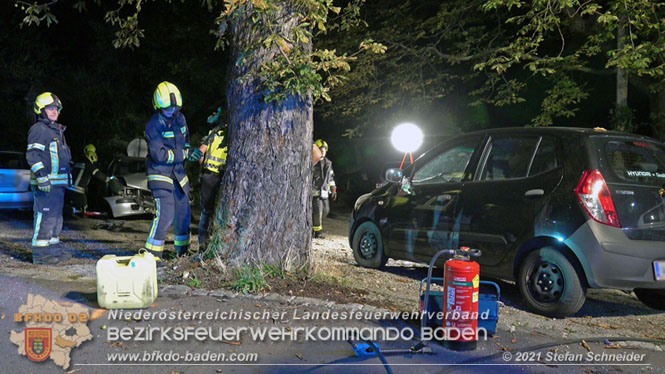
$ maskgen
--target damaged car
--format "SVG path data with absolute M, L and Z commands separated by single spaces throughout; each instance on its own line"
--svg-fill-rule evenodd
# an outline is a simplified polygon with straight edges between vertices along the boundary
M 32 209 L 33 203 L 33 194 L 30 188 L 30 177 L 31 171 L 23 152 L 0 151 L 0 209 Z
M 112 160 L 107 169 L 108 181 L 104 183 L 92 183 L 86 188 L 79 186 L 79 182 L 84 174 L 85 170 L 85 163 L 77 163 L 72 168 L 73 184 L 69 189 L 67 201 L 74 211 L 106 212 L 110 218 L 115 218 L 154 214 L 154 201 L 151 191 L 147 188 L 146 165 L 146 158 L 123 156 Z

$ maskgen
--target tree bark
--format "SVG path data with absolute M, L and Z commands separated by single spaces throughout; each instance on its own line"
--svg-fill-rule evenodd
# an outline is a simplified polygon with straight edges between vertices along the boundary
M 309 264 L 312 232 L 311 214 L 312 142 L 313 128 L 312 97 L 289 96 L 282 102 L 265 103 L 260 79 L 255 76 L 246 77 L 246 73 L 275 57 L 280 52 L 276 47 L 266 48 L 259 42 L 266 37 L 251 24 L 252 6 L 248 1 L 247 9 L 231 26 L 232 35 L 231 48 L 234 65 L 232 69 L 232 79 L 227 93 L 229 105 L 229 151 L 212 242 L 213 247 L 224 263 L 235 266 L 277 265 L 286 270 L 294 270 Z M 275 16 L 274 22 L 282 27 L 281 34 L 289 36 L 296 19 L 294 12 L 282 1 L 282 8 Z M 258 46 L 252 53 L 245 53 L 252 46 Z

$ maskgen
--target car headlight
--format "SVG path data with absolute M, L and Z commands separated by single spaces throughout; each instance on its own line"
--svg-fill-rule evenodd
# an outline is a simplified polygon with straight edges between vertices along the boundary
M 354 205 L 354 211 L 357 211 L 365 201 L 366 201 L 371 197 L 371 193 L 366 193 L 368 194 L 361 195 L 356 201 Z

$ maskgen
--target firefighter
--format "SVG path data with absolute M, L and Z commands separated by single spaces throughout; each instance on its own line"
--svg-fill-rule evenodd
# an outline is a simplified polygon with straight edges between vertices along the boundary
M 100 170 L 97 166 L 98 157 L 96 153 L 96 148 L 93 144 L 89 144 L 84 147 L 84 154 L 85 158 L 84 160 L 85 166 L 81 180 L 77 185 L 86 189 L 92 180 L 93 178 L 99 182 L 108 185 L 108 187 L 113 194 L 118 194 L 122 189 L 122 184 L 116 179 L 108 176 Z
M 145 133 L 149 150 L 147 160 L 147 174 L 148 186 L 154 197 L 156 211 L 145 247 L 150 252 L 158 258 L 161 262 L 166 236 L 172 225 L 174 226 L 174 242 L 177 256 L 183 256 L 188 254 L 190 239 L 190 229 L 191 215 L 189 197 L 190 184 L 183 164 L 189 155 L 189 132 L 184 115 L 180 111 L 182 104 L 182 96 L 175 84 L 165 81 L 159 84 L 153 94 L 153 105 L 155 112 L 146 126 Z
M 337 197 L 337 190 L 334 179 L 334 173 L 332 167 L 332 162 L 326 157 L 328 146 L 324 140 L 318 139 L 314 144 L 319 148 L 321 155 L 319 160 L 315 160 L 315 164 L 313 168 L 313 189 L 312 193 L 313 199 L 312 204 L 313 220 L 313 234 L 314 238 L 325 238 L 322 234 L 323 227 L 322 224 L 322 219 L 327 217 L 330 209 L 329 196 L 335 201 Z
M 59 236 L 62 229 L 63 220 L 62 213 L 64 203 L 65 189 L 71 182 L 70 168 L 71 154 L 64 135 L 66 127 L 57 122 L 62 106 L 60 99 L 52 93 L 45 92 L 36 97 L 33 109 L 37 116 L 36 123 L 29 129 L 26 158 L 31 168 L 31 184 L 34 196 L 34 233 L 32 239 L 33 263 L 38 264 L 53 264 L 72 256 L 61 247 Z
M 210 232 L 217 194 L 219 190 L 226 165 L 228 145 L 227 134 L 228 125 L 221 119 L 222 109 L 220 106 L 215 113 L 208 117 L 207 122 L 214 127 L 202 141 L 201 146 L 193 152 L 189 159 L 191 161 L 201 161 L 202 169 L 200 177 L 201 187 L 200 197 L 202 210 L 199 227 L 199 234 L 198 238 L 199 248 L 206 248 L 209 242 L 209 232 Z

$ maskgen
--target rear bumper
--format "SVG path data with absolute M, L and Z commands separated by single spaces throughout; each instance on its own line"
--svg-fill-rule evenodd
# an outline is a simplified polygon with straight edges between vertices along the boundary
M 654 271 L 653 262 L 657 260 L 665 261 L 665 241 L 629 240 L 621 229 L 612 227 L 590 220 L 583 225 L 565 241 L 577 256 L 585 271 L 589 286 L 596 288 L 611 288 L 629 290 L 637 288 L 658 289 L 665 289 L 665 281 L 656 281 Z
M 0 192 L 0 209 L 32 209 L 33 205 L 33 195 L 32 191 L 27 191 L 25 192 Z

